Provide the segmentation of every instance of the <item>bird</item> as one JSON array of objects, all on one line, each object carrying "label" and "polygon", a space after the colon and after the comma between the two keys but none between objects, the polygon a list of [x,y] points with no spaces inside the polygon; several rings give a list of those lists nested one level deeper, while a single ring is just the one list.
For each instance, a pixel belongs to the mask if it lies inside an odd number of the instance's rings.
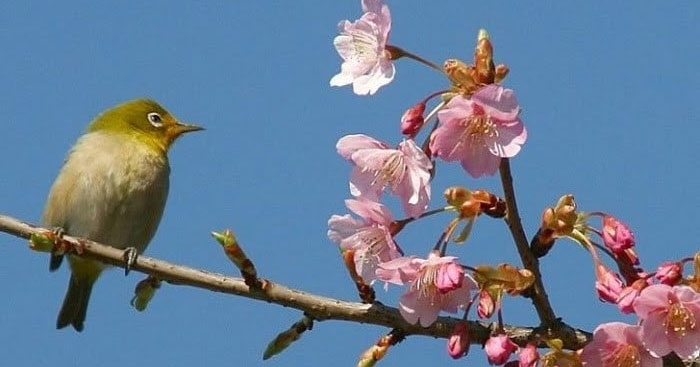
[{"label": "bird", "polygon": [[[143,252],[153,237],[161,219],[168,194],[170,169],[168,157],[169,148],[183,134],[204,129],[200,126],[182,123],[157,102],[151,99],[135,99],[118,105],[99,114],[89,125],[86,132],[80,136],[69,152],[50,190],[42,217],[42,224],[47,228],[52,228],[60,235],[65,234],[94,241],[124,250],[128,266],[134,262],[137,255]],[[71,274],[66,294],[57,318],[56,326],[58,330],[70,325],[78,332],[83,330],[88,304],[93,286],[107,264],[73,255],[68,255]],[[49,266],[50,272],[60,268],[64,255],[52,252]]]}]

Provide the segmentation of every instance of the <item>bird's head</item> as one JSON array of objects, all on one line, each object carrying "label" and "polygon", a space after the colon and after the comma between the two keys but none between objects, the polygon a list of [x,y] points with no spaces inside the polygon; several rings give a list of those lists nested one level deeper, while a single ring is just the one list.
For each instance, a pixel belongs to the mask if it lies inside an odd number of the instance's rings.
[{"label": "bird's head", "polygon": [[101,132],[128,135],[165,154],[174,141],[183,134],[189,132],[203,130],[201,126],[181,123],[170,113],[158,103],[150,99],[136,99],[119,105],[104,112],[95,119],[88,128],[88,132]]}]

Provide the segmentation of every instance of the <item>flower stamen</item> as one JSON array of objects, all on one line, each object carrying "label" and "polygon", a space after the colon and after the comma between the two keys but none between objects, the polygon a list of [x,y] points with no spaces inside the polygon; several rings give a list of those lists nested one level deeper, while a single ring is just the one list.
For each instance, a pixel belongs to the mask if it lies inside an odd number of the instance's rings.
[{"label": "flower stamen", "polygon": [[609,353],[602,358],[605,367],[632,367],[641,366],[641,356],[638,348],[633,345],[628,344],[624,345],[620,345],[615,349],[613,353]]},{"label": "flower stamen", "polygon": [[666,328],[666,333],[667,335],[671,333],[681,337],[685,336],[690,331],[695,330],[696,326],[696,320],[694,315],[680,302],[673,302],[669,307],[666,319],[663,324]]}]

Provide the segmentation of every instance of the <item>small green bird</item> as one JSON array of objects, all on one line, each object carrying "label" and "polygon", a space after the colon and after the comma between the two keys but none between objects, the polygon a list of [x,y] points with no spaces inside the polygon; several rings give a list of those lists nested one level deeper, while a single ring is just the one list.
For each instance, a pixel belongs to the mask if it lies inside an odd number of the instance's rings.
[{"label": "small green bird", "polygon": [[[155,233],[163,212],[168,193],[170,169],[167,154],[169,148],[178,137],[187,132],[202,130],[200,126],[183,124],[155,101],[147,99],[137,99],[117,106],[102,113],[90,124],[86,133],[80,137],[71,150],[49,194],[42,221],[44,226],[50,228],[59,228],[68,235],[85,238],[121,249],[129,250],[126,254],[131,258],[144,250]],[[82,331],[92,287],[101,273],[107,266],[102,263],[73,256],[68,256],[72,272],[66,296],[58,316],[56,327],[60,329],[70,324],[78,331]],[[54,272],[61,264],[63,255],[51,254],[50,270]]]}]

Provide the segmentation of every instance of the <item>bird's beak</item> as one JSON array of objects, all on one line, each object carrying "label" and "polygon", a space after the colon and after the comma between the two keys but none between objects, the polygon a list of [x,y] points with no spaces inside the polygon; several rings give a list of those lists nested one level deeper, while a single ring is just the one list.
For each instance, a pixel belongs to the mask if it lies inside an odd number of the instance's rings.
[{"label": "bird's beak", "polygon": [[191,124],[185,124],[178,122],[172,126],[167,133],[174,139],[185,133],[197,131],[204,130],[204,128],[200,126]]}]

